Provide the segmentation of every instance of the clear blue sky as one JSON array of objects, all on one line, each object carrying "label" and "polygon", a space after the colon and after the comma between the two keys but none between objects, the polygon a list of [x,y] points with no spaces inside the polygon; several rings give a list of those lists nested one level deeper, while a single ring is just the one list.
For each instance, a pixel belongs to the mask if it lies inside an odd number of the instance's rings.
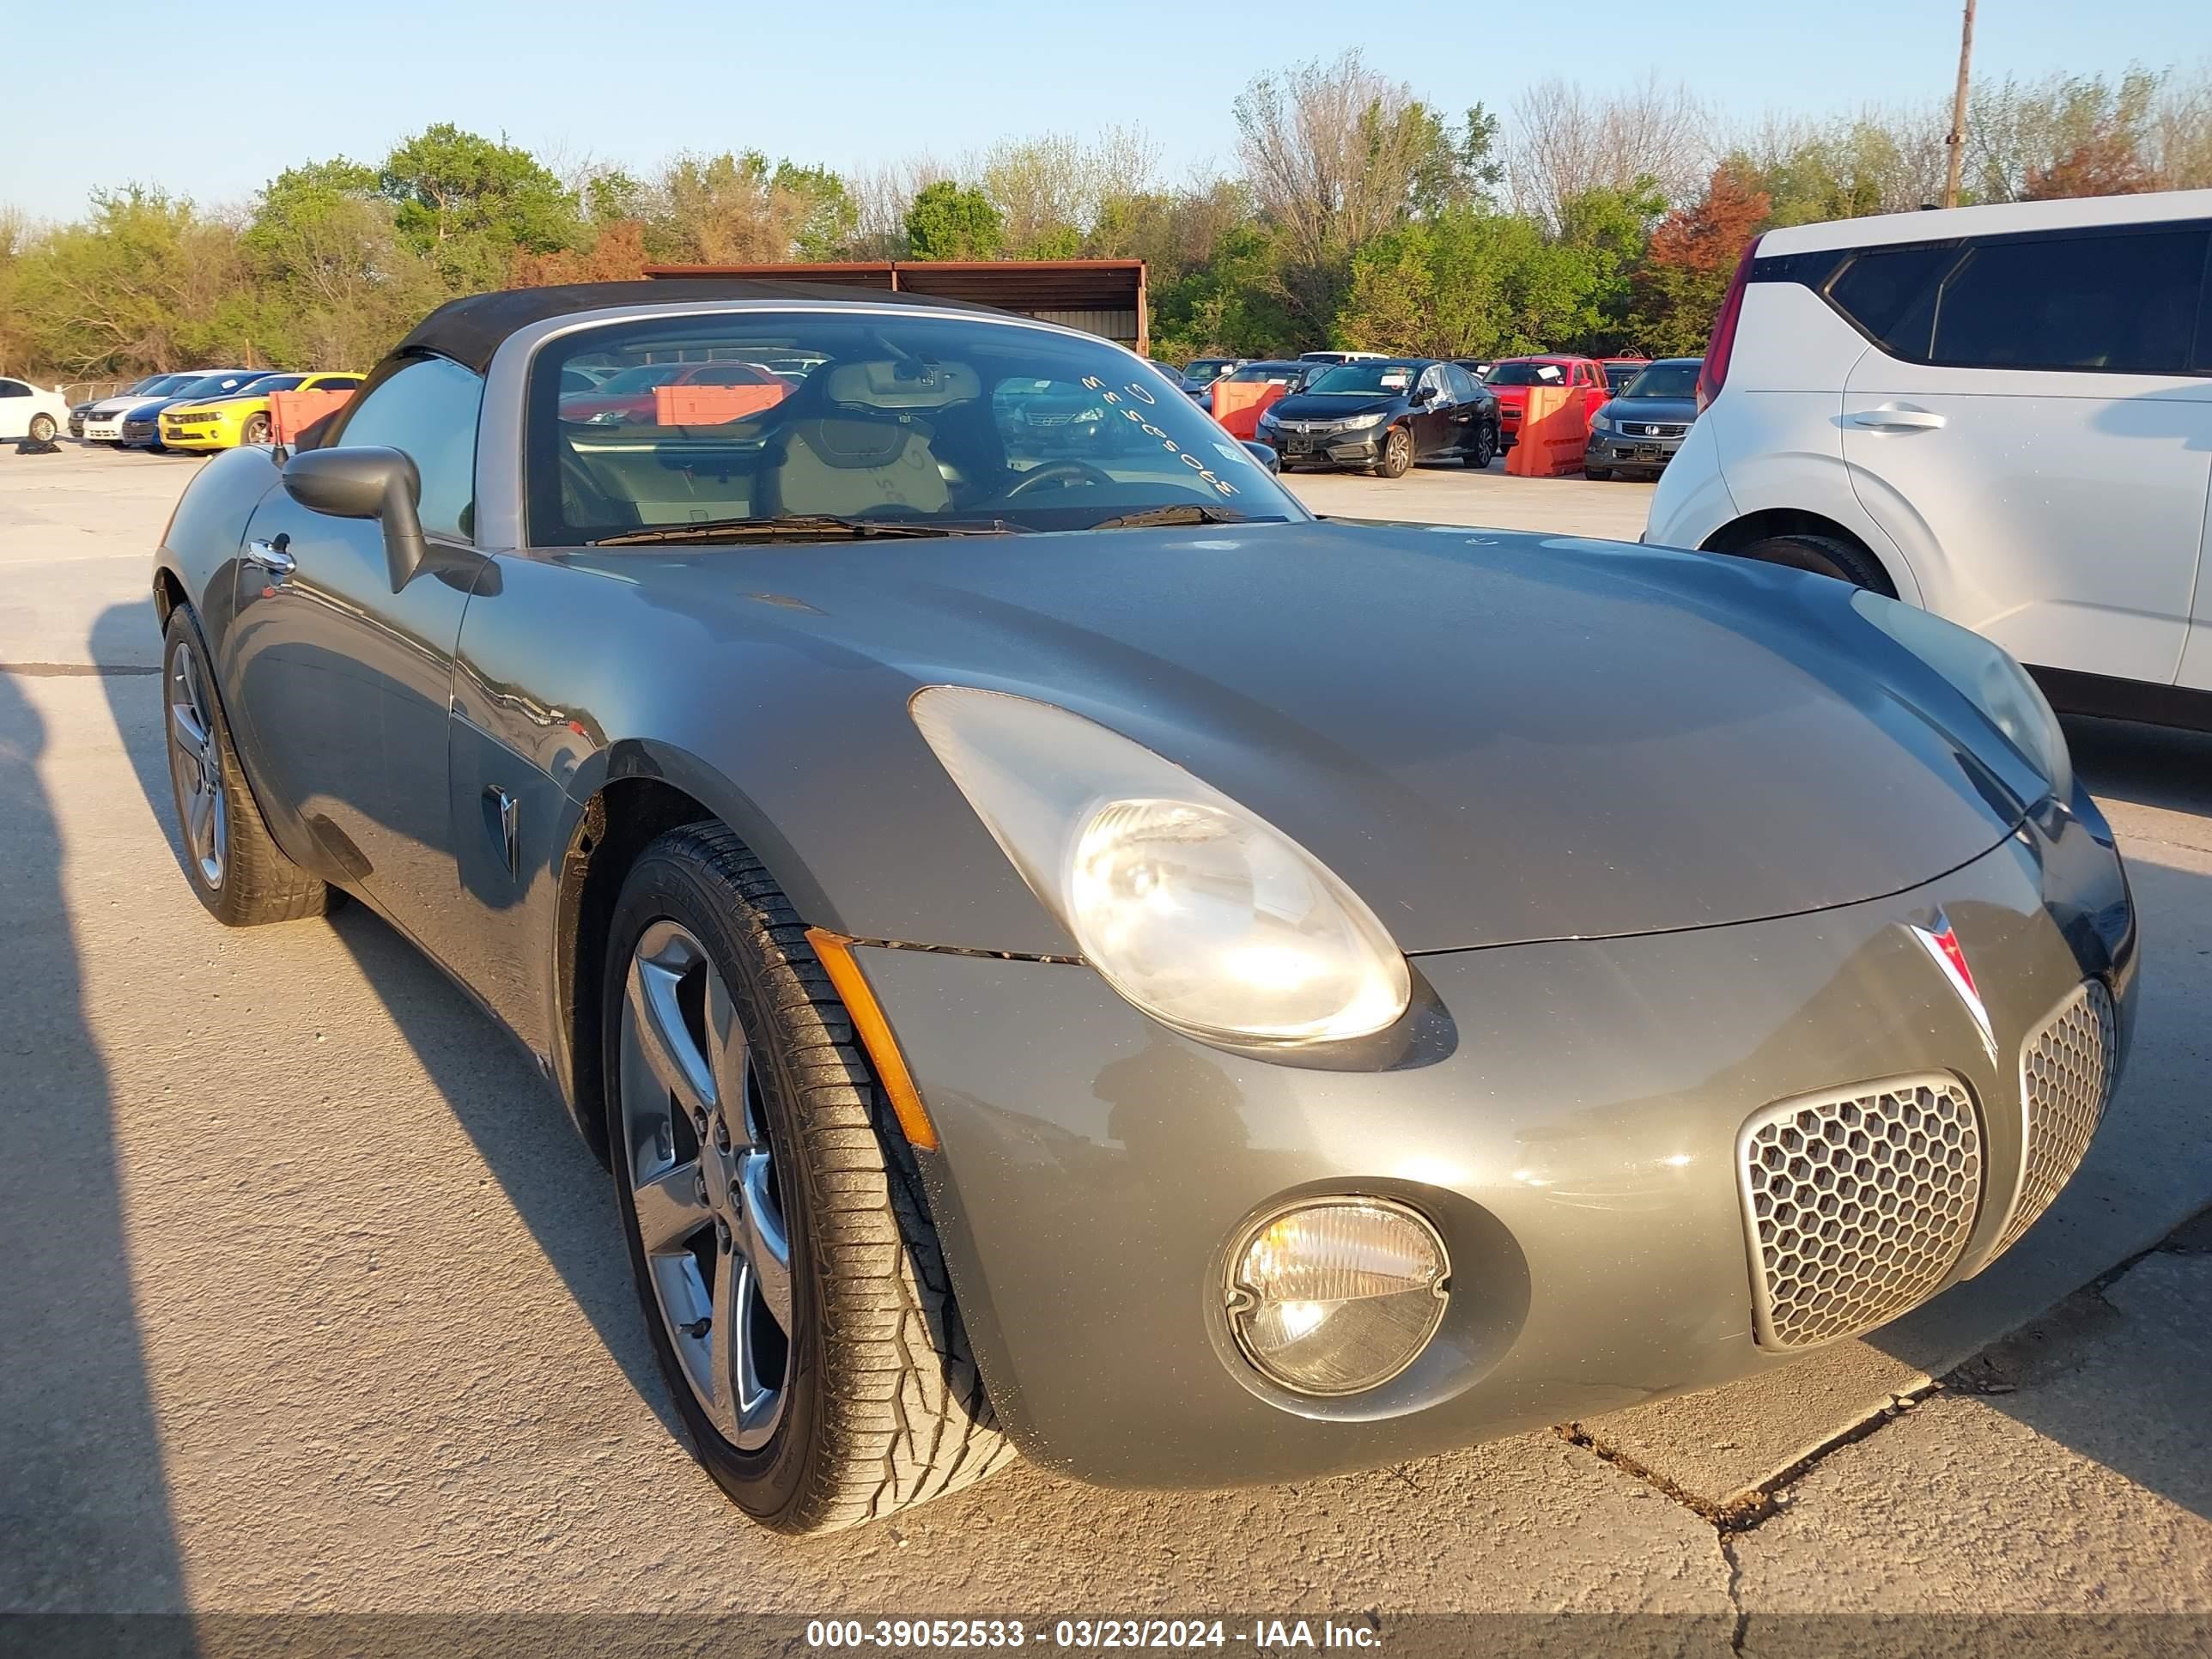
[{"label": "clear blue sky", "polygon": [[[1959,7],[1950,0],[1674,0],[1647,6],[1512,3],[1512,0],[1137,4],[1058,0],[376,0],[344,7],[231,0],[188,6],[131,0],[32,0],[0,7],[0,199],[43,218],[75,216],[94,186],[143,181],[211,204],[242,201],[286,164],[338,153],[374,161],[399,137],[441,118],[576,159],[647,165],[672,150],[751,148],[847,168],[925,150],[950,160],[1005,137],[1137,124],[1161,144],[1167,173],[1233,154],[1230,101],[1252,75],[1359,44],[1371,63],[1443,107],[1506,106],[1529,82],[1565,74],[1595,87],[1634,79],[1645,67],[1742,118],[1942,95],[1954,70]],[[2205,0],[1981,0],[1975,64],[1984,73],[2121,70],[2130,61],[2191,66],[2212,57],[2212,3]],[[170,125],[196,135],[189,146],[163,141]]]}]

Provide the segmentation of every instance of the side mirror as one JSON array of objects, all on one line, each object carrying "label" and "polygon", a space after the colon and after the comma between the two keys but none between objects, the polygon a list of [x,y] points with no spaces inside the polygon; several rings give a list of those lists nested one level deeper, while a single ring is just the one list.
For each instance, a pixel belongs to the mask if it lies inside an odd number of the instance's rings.
[{"label": "side mirror", "polygon": [[305,507],[327,516],[377,520],[381,526],[392,590],[399,593],[423,563],[428,554],[419,519],[420,474],[413,460],[403,452],[388,447],[342,447],[300,451],[286,463],[281,477],[287,492]]},{"label": "side mirror", "polygon": [[1436,401],[1440,394],[1438,389],[1432,386],[1417,387],[1412,394],[1412,402],[1417,404],[1425,404]]},{"label": "side mirror", "polygon": [[1258,464],[1272,475],[1279,473],[1279,459],[1273,447],[1265,443],[1249,440],[1243,441],[1243,446]]}]

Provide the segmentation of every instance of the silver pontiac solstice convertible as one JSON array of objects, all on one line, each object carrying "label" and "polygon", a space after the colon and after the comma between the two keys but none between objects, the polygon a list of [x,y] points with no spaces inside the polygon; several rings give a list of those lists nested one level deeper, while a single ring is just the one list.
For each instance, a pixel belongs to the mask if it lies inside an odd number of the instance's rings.
[{"label": "silver pontiac solstice convertible", "polygon": [[2136,928],[2121,860],[2041,696],[2002,651],[1929,615],[1820,576],[1703,555],[1528,535],[1318,521],[1146,361],[1071,329],[902,295],[701,280],[477,295],[438,310],[296,447],[220,455],[185,490],[154,566],[185,872],[210,912],[234,926],[313,916],[349,894],[404,933],[522,1042],[608,1164],[651,1344],[700,1462],[749,1516],[790,1532],[844,1527],[956,1488],[1015,1455],[1106,1485],[1190,1486],[1289,1480],[1407,1457],[1743,1376],[1897,1316],[2005,1252],[2069,1181],[2106,1107],[2130,1030]]}]

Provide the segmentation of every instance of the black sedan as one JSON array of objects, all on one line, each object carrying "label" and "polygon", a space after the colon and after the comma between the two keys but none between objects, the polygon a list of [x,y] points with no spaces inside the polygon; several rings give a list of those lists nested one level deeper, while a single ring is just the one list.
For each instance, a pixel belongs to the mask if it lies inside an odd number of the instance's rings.
[{"label": "black sedan", "polygon": [[1618,477],[1656,477],[1679,449],[1698,413],[1694,391],[1702,358],[1656,360],[1638,372],[1621,392],[1594,414],[1583,469],[1586,477],[1601,481]]},{"label": "black sedan", "polygon": [[1283,469],[1304,466],[1366,470],[1393,479],[1402,477],[1417,460],[1456,459],[1474,468],[1486,467],[1499,448],[1499,419],[1497,398],[1455,363],[1416,357],[1351,362],[1328,368],[1270,408],[1258,421],[1257,439],[1275,449]]}]

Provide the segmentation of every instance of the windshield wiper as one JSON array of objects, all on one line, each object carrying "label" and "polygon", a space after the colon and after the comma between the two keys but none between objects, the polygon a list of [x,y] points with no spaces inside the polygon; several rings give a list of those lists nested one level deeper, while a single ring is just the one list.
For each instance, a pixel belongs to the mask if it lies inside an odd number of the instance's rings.
[{"label": "windshield wiper", "polygon": [[1089,527],[1092,529],[1137,528],[1210,524],[1237,524],[1256,522],[1283,522],[1279,519],[1261,520],[1241,513],[1195,503],[1170,505],[1104,519]]},{"label": "windshield wiper", "polygon": [[654,527],[602,538],[592,544],[605,547],[678,544],[817,539],[850,539],[963,537],[1013,533],[1011,526],[1000,520],[931,522],[918,520],[879,520],[823,514],[794,514],[757,518],[732,518]]}]

